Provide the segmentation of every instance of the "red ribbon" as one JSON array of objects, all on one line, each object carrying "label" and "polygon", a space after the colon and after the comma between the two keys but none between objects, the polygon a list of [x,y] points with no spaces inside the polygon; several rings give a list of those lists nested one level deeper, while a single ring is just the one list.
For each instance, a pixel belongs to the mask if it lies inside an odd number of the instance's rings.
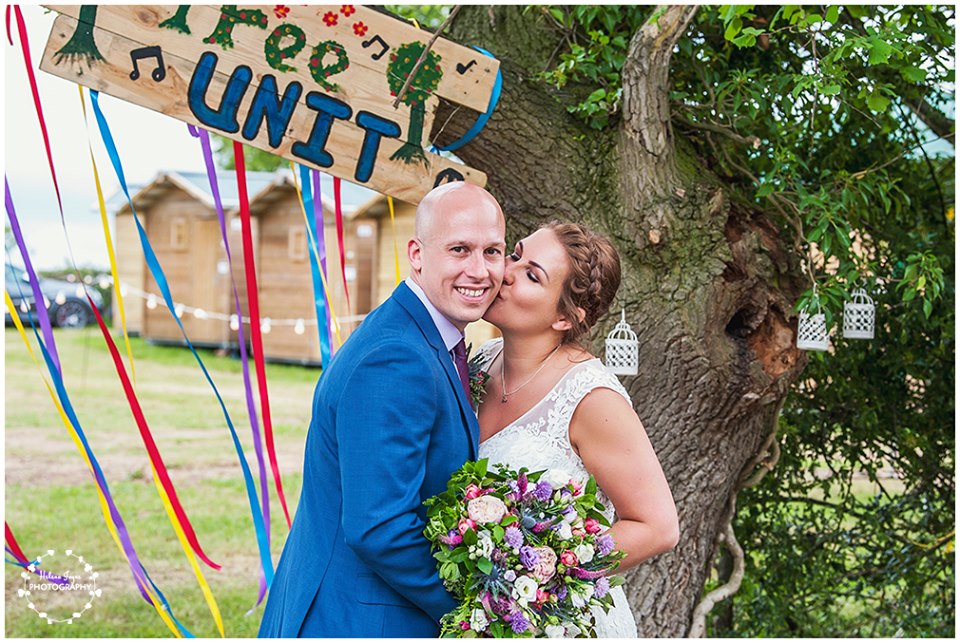
[{"label": "red ribbon", "polygon": [[283,491],[274,442],[264,362],[256,279],[249,206],[245,173],[245,165],[242,144],[235,141],[233,145],[239,197],[244,263],[248,304],[251,323],[251,344],[257,376],[266,447],[281,506],[289,529],[292,523]]},{"label": "red ribbon", "polygon": [[[351,306],[345,271],[345,257],[344,234],[341,195],[341,179],[334,176],[333,181],[335,202],[336,220],[341,270],[347,306],[347,315],[351,316]],[[320,234],[323,234],[321,229]]]},{"label": "red ribbon", "polygon": [[163,487],[166,492],[179,523],[194,552],[211,568],[219,570],[221,566],[211,561],[201,548],[192,526],[181,505],[160,453],[154,441],[129,378],[125,370],[122,358],[95,304],[87,294],[88,301],[107,344],[114,362],[146,449]]},{"label": "red ribbon", "polygon": [[[44,141],[48,162],[54,185],[62,220],[65,218],[57,179],[52,158],[51,148],[47,129],[41,106],[37,85],[33,70],[29,47],[28,37],[24,21],[19,6],[13,4],[21,47],[35,105]],[[8,39],[12,47],[10,15],[11,6],[7,6],[6,21]]]},{"label": "red ribbon", "polygon": [[24,565],[28,564],[29,562],[16,540],[9,526],[5,520],[5,539],[6,545],[17,560],[19,562]]}]

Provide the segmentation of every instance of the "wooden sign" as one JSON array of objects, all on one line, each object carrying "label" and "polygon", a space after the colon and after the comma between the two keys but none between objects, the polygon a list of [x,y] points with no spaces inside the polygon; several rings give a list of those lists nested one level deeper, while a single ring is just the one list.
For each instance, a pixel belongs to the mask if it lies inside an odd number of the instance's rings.
[{"label": "wooden sign", "polygon": [[61,14],[55,21],[40,66],[42,70],[392,196],[413,203],[441,183],[458,179],[484,186],[485,174],[423,150],[439,98],[485,112],[500,63],[494,59],[441,38],[435,41],[397,108],[392,105],[432,35],[362,5],[297,6],[193,5],[167,6],[105,5],[63,6],[50,6]]}]

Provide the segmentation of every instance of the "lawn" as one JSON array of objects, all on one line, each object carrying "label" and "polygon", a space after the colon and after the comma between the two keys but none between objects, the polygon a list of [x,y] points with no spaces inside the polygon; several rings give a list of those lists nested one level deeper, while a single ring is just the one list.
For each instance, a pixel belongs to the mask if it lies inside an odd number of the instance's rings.
[{"label": "lawn", "polygon": [[[96,569],[102,594],[75,622],[47,624],[16,592],[22,585],[19,567],[6,565],[5,634],[10,637],[166,637],[171,634],[151,606],[141,598],[125,560],[107,531],[91,475],[67,432],[16,329],[5,331],[5,519],[28,557],[71,549]],[[240,467],[226,422],[213,392],[187,348],[154,346],[133,338],[137,393],[148,423],[202,548],[222,570],[201,567],[221,610],[227,637],[255,637],[263,606],[246,615],[257,599],[259,573],[256,540]],[[147,454],[100,332],[93,328],[55,331],[66,389],[147,572],[169,600],[175,616],[197,637],[219,636],[198,585],[165,512],[153,482]],[[292,515],[299,494],[304,441],[318,369],[269,364],[266,369],[276,446],[284,490]],[[224,400],[239,435],[255,479],[258,475],[239,359],[200,352]],[[274,563],[278,559],[287,530],[271,479],[271,528]]]}]

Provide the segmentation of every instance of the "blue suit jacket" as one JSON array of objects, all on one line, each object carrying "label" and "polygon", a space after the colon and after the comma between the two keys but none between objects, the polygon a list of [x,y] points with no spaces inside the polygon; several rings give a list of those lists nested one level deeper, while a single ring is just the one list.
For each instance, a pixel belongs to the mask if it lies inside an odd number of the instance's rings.
[{"label": "blue suit jacket", "polygon": [[319,380],[313,400],[313,415],[306,440],[303,483],[297,511],[273,580],[259,632],[260,637],[437,637],[440,617],[457,605],[441,584],[424,532],[426,513],[422,501],[444,490],[450,475],[467,460],[476,458],[480,430],[451,358],[426,308],[406,285],[401,283],[386,302],[370,314],[342,347]]}]

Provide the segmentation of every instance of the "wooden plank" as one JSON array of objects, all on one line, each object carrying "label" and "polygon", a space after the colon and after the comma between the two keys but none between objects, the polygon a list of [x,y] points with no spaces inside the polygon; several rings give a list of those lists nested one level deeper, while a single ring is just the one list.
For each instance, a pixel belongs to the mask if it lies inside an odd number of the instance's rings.
[{"label": "wooden plank", "polygon": [[[274,76],[281,92],[291,83],[299,83],[307,90],[322,90],[347,103],[355,112],[369,111],[394,121],[401,126],[401,138],[409,140],[408,133],[411,117],[411,107],[402,103],[395,109],[384,69],[356,63],[354,55],[345,71],[324,79],[328,86],[320,86],[310,73],[310,52],[317,42],[305,39],[303,48],[296,57],[275,61],[290,68],[282,71],[271,66],[266,59],[263,42],[270,32],[241,25],[233,30],[234,47],[228,48],[202,42],[201,34],[213,34],[222,15],[217,7],[200,5],[190,7],[188,16],[191,35],[159,26],[174,16],[175,6],[100,5],[95,15],[95,26],[139,43],[138,48],[159,46],[164,59],[175,56],[188,60],[198,60],[203,52],[209,50],[218,54],[218,69],[234,69],[244,64],[251,69],[253,77],[248,91],[254,91],[264,76]],[[424,106],[420,131],[426,136],[430,132],[439,98],[433,95]],[[50,7],[83,22],[79,6],[58,6]],[[260,7],[271,19],[274,11],[271,7]],[[423,147],[423,141],[417,140],[417,145]],[[145,61],[152,66],[154,59]],[[327,61],[334,57],[328,54]],[[294,41],[289,38],[283,43]]]},{"label": "wooden plank", "polygon": [[[277,13],[276,6],[235,5],[237,13],[260,11],[267,20],[263,29],[245,24],[237,16],[230,35],[234,48],[263,52],[265,39],[281,24],[293,25],[303,30],[307,45],[293,59],[307,62],[310,50],[318,42],[332,40],[342,45],[352,65],[360,65],[374,71],[383,79],[390,71],[390,53],[399,51],[404,44],[418,42],[425,45],[433,35],[400,20],[360,5],[287,5],[287,13]],[[472,49],[439,37],[430,50],[439,57],[443,73],[435,92],[437,96],[480,112],[486,111],[500,62]],[[220,20],[223,7],[215,5],[181,5],[186,12],[181,23],[189,28],[191,36],[200,42],[213,34]],[[141,14],[162,10],[164,16],[173,16],[179,10],[171,6],[117,6],[116,9]],[[77,18],[80,10],[78,6],[44,5],[51,9]],[[105,5],[100,5],[98,11],[98,27],[100,12],[113,12]],[[247,21],[253,17],[245,15]]]},{"label": "wooden plank", "polygon": [[[158,80],[146,73],[136,79],[130,79],[130,53],[141,44],[95,27],[89,31],[102,60],[91,60],[81,57],[57,55],[77,32],[78,21],[62,14],[55,21],[40,67],[44,71],[102,92],[214,131],[228,137],[415,204],[437,184],[452,179],[461,179],[483,186],[487,178],[482,172],[422,151],[422,158],[390,159],[402,148],[408,152],[411,148],[395,138],[381,138],[375,155],[369,149],[363,150],[369,132],[352,120],[329,119],[327,129],[322,124],[322,110],[299,104],[293,109],[289,121],[272,143],[270,128],[253,119],[256,130],[250,140],[243,136],[246,117],[257,95],[249,90],[234,102],[237,132],[212,125],[208,113],[203,121],[198,114],[205,105],[208,111],[222,108],[228,101],[222,99],[229,83],[227,73],[209,73],[209,85],[194,101],[188,95],[190,84],[201,65],[175,56],[166,57],[163,77]],[[315,130],[329,134],[325,143],[314,135]],[[315,93],[317,101],[324,100],[323,94]],[[366,170],[370,175],[359,175]]]}]

